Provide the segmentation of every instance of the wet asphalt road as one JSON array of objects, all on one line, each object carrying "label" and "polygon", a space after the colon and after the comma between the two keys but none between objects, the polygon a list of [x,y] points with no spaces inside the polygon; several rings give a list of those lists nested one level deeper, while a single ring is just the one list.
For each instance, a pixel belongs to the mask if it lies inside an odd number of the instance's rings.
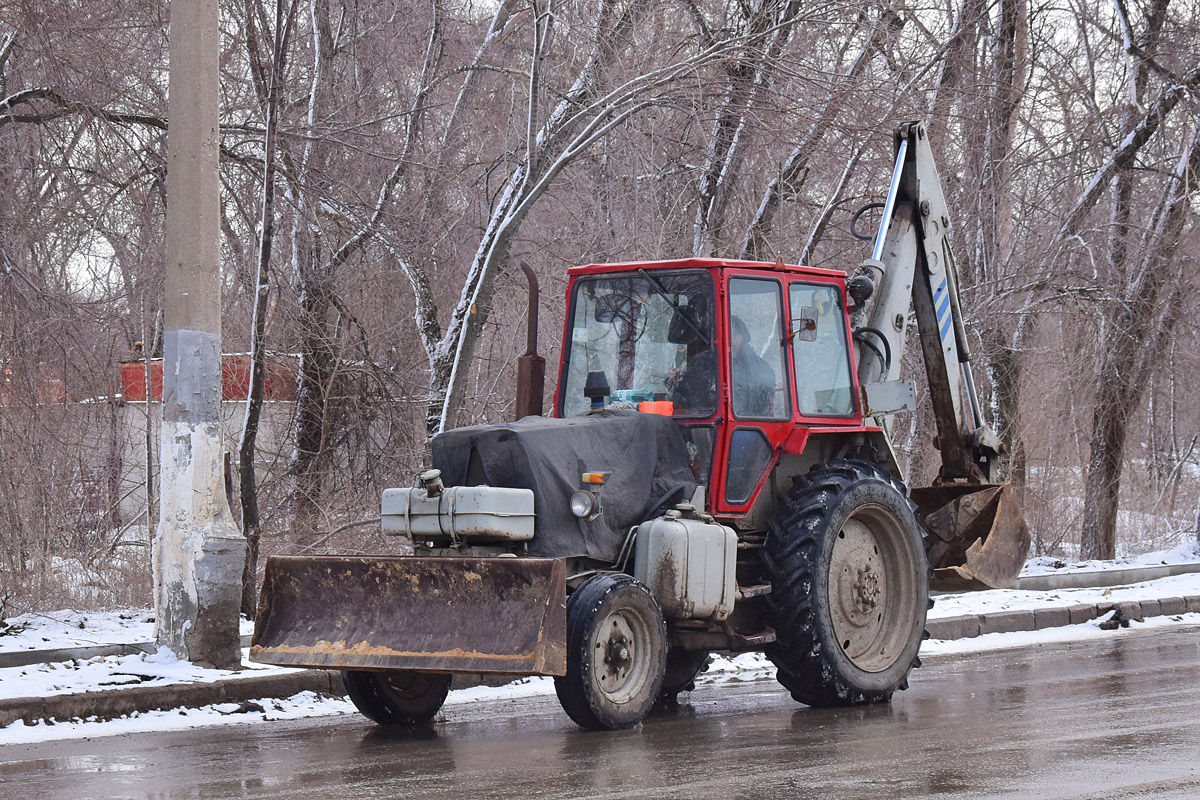
[{"label": "wet asphalt road", "polygon": [[576,730],[550,697],[450,709],[447,722],[418,733],[387,733],[357,718],[339,718],[0,748],[0,798],[19,800],[103,798],[524,798],[1152,798],[1166,800],[1200,799],[1200,631],[1146,632],[1102,641],[931,659],[891,706],[821,712],[799,706],[772,682],[702,686],[678,712],[651,718],[637,731],[591,734]]}]

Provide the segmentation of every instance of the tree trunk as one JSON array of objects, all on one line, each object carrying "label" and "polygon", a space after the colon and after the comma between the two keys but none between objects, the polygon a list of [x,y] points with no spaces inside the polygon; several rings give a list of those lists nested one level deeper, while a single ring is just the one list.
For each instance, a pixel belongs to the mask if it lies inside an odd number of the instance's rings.
[{"label": "tree trunk", "polygon": [[1116,554],[1116,527],[1119,491],[1129,417],[1139,407],[1150,375],[1181,314],[1181,279],[1182,259],[1175,255],[1190,207],[1191,178],[1200,168],[1200,130],[1192,134],[1173,174],[1169,177],[1139,268],[1109,328],[1109,339],[1102,353],[1098,373],[1100,386],[1092,424],[1091,454],[1085,481],[1085,502],[1081,546],[1084,559],[1113,559]]},{"label": "tree trunk", "polygon": [[242,515],[242,528],[247,540],[247,550],[242,582],[241,614],[253,618],[257,603],[257,565],[260,547],[261,531],[255,462],[257,437],[260,426],[265,379],[265,340],[271,258],[273,241],[277,134],[279,94],[296,2],[292,0],[291,8],[285,12],[285,0],[277,0],[274,41],[272,49],[266,110],[263,196],[251,336],[251,377],[245,419],[239,449],[239,474]]},{"label": "tree trunk", "polygon": [[300,237],[310,248],[301,253],[299,326],[301,339],[297,402],[296,445],[290,471],[295,481],[293,492],[294,532],[301,547],[311,544],[321,531],[321,503],[324,481],[326,427],[330,392],[338,361],[336,332],[329,318],[333,307],[332,277],[325,272],[319,249],[319,237],[313,230]]},{"label": "tree trunk", "polygon": [[1093,428],[1084,497],[1084,524],[1081,542],[1081,554],[1084,559],[1113,559],[1116,554],[1116,526],[1120,484],[1129,415],[1129,404],[1138,391],[1118,388],[1119,377],[1112,375],[1115,365],[1100,376],[1102,381],[1116,378],[1113,382],[1102,383],[1093,420]]},{"label": "tree trunk", "polygon": [[328,165],[329,143],[320,138],[317,125],[333,90],[333,32],[327,0],[311,0],[313,78],[309,90],[306,129],[309,135],[303,146],[292,191],[294,207],[291,236],[293,274],[299,297],[297,320],[300,362],[297,382],[296,441],[289,469],[293,481],[291,495],[293,533],[300,547],[313,543],[322,528],[320,517],[323,485],[323,450],[326,428],[327,395],[336,365],[335,340],[329,334],[333,287],[333,276],[316,218],[318,201],[315,183]]},{"label": "tree trunk", "polygon": [[1194,523],[1197,547],[1200,548],[1200,496],[1198,496]]}]

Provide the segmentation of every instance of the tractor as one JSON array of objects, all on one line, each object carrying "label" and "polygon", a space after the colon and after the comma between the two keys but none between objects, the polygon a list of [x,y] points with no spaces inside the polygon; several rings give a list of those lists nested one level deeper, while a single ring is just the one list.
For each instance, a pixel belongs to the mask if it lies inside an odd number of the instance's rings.
[{"label": "tractor", "polygon": [[[562,707],[584,729],[625,729],[690,687],[713,653],[764,652],[797,702],[820,707],[888,702],[918,664],[932,586],[1011,586],[1028,552],[1029,536],[1010,486],[996,482],[1002,443],[985,422],[976,392],[948,233],[950,219],[923,124],[909,122],[895,132],[895,167],[870,256],[854,271],[710,258],[589,265],[569,269],[566,314],[553,412],[540,415],[540,376],[524,368],[525,415],[517,421],[447,430],[431,441],[432,466],[407,487],[387,489],[381,498],[382,529],[411,543],[413,555],[273,557],[266,566],[250,659],[271,664],[341,670],[348,695],[366,716],[383,725],[420,723],[436,716],[456,674],[551,675]],[[915,318],[943,465],[933,487],[908,488],[892,446],[893,416],[915,408],[915,385],[898,377],[908,329]]]}]

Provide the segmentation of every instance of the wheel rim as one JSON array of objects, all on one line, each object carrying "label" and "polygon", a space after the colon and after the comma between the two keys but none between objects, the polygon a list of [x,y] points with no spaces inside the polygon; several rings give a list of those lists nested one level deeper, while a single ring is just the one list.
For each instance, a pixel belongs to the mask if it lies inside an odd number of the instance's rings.
[{"label": "wheel rim", "polygon": [[591,651],[593,658],[593,673],[596,686],[609,701],[616,704],[626,703],[637,697],[650,678],[649,650],[650,646],[650,634],[647,622],[638,614],[627,607],[613,611],[604,617],[596,627],[591,644]]},{"label": "wheel rim", "polygon": [[892,666],[901,656],[907,645],[916,614],[916,595],[911,584],[917,572],[917,559],[909,544],[899,521],[885,508],[865,505],[846,520],[834,538],[830,560],[829,608],[834,635],[844,655],[859,669],[869,672],[880,672]]}]

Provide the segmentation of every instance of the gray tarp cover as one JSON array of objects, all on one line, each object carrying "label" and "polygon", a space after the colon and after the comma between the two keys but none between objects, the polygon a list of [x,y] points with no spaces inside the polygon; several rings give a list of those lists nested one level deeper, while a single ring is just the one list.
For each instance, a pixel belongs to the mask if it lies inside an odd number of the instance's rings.
[{"label": "gray tarp cover", "polygon": [[[632,411],[614,411],[563,419],[530,416],[518,422],[461,428],[448,431],[435,438],[432,447],[433,462],[447,486],[486,485],[532,489],[535,494],[535,535],[530,544],[530,555],[550,557],[587,556],[613,562],[629,529],[677,503],[690,499],[696,487],[682,434],[669,417]],[[603,513],[590,523],[572,516],[568,502],[584,471],[611,471],[600,493]],[[674,493],[662,504],[665,495],[676,489]],[[479,455],[472,466],[472,453]]]}]

